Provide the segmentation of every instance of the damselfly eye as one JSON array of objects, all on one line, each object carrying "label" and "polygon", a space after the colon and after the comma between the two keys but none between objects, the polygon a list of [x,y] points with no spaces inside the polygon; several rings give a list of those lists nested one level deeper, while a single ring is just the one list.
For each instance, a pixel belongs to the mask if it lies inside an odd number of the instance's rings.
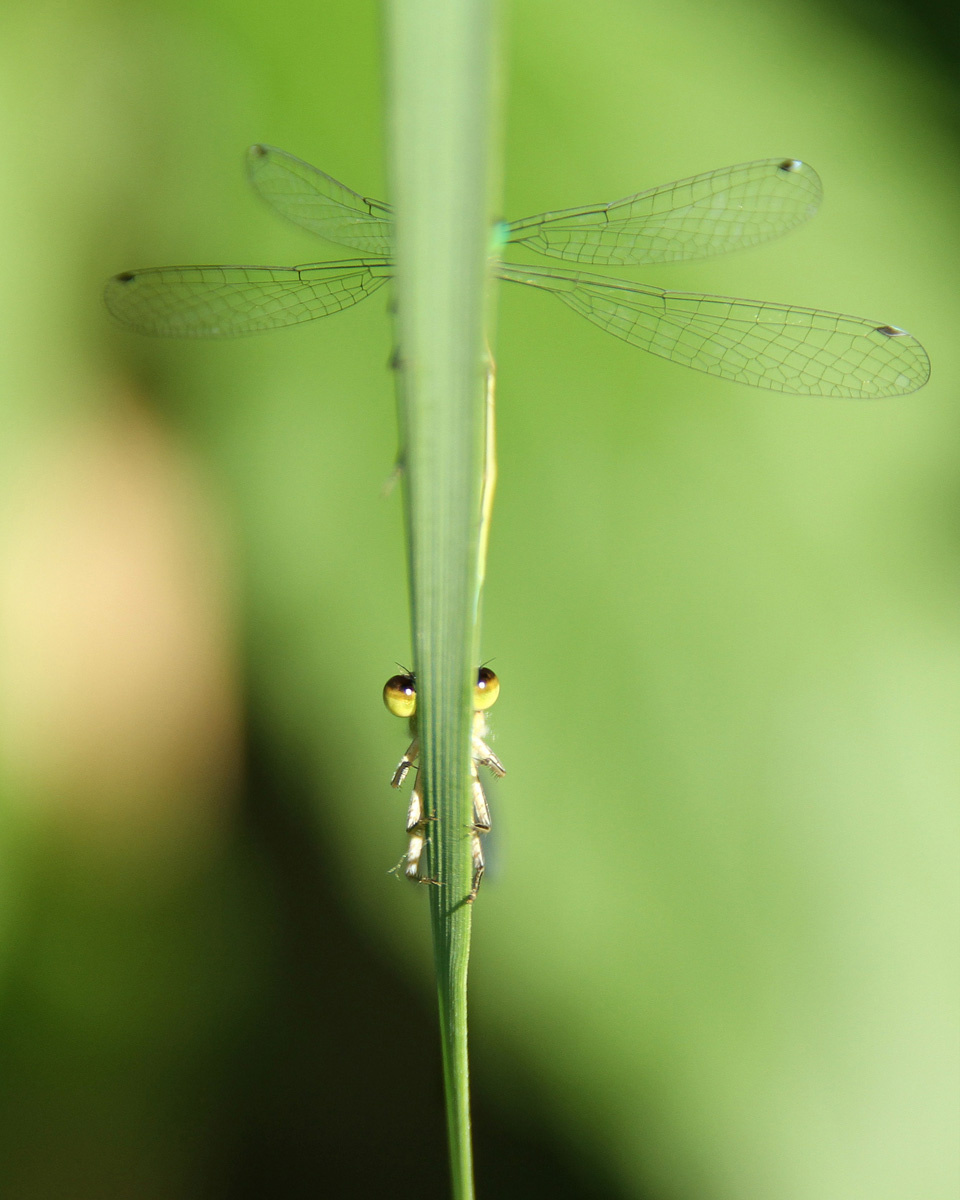
[{"label": "damselfly eye", "polygon": [[488,668],[482,666],[478,671],[477,681],[474,692],[474,706],[476,710],[486,710],[493,706],[499,695],[500,686],[498,678],[494,672]]},{"label": "damselfly eye", "polygon": [[416,709],[416,692],[415,677],[411,674],[399,674],[390,678],[385,685],[383,691],[383,697],[385,705],[392,714],[399,717],[406,718],[413,716]]}]

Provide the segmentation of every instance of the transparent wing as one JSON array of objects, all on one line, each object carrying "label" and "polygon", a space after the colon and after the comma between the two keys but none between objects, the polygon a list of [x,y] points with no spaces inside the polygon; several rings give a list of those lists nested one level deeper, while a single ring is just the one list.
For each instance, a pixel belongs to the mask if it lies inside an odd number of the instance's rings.
[{"label": "transparent wing", "polygon": [[814,216],[822,197],[822,185],[816,172],[809,165],[793,159],[769,159],[715,170],[658,187],[612,203],[542,214],[507,224],[507,241],[525,244],[545,255],[587,264],[648,264],[697,260],[770,241]]},{"label": "transparent wing", "polygon": [[253,187],[278,213],[302,227],[330,241],[359,250],[368,255],[388,255],[392,252],[393,218],[391,207],[376,200],[365,198],[306,162],[281,150],[263,145],[253,145],[247,153],[248,172]]},{"label": "transparent wing", "polygon": [[923,386],[930,374],[929,360],[920,342],[904,331],[866,319],[800,307],[663,290],[587,274],[499,264],[501,278],[547,290],[596,325],[635,346],[676,363],[732,381],[793,394],[829,397],[868,398],[907,394]]},{"label": "transparent wing", "polygon": [[274,329],[326,316],[354,305],[381,287],[391,273],[390,265],[380,260],[352,260],[295,267],[207,266],[160,267],[125,273],[113,277],[106,285],[104,298],[109,311],[125,325],[142,333],[168,337],[205,338],[229,337]]}]

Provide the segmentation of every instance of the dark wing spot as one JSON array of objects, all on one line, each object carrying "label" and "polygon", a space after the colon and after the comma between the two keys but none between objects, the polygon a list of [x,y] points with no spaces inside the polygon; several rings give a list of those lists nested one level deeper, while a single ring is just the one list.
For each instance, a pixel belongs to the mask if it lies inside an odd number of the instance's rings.
[{"label": "dark wing spot", "polygon": [[890,337],[910,336],[906,331],[889,325],[885,325],[876,328],[875,332],[879,333],[885,336]]},{"label": "dark wing spot", "polygon": [[251,154],[261,157],[266,157],[268,153],[267,147],[261,144],[255,144],[250,149]]},{"label": "dark wing spot", "polygon": [[130,283],[135,277],[135,273],[129,272],[125,272],[115,276],[116,281],[122,283]]},{"label": "dark wing spot", "polygon": [[786,173],[790,173],[798,171],[803,164],[798,160],[785,160],[780,163],[778,169]]}]

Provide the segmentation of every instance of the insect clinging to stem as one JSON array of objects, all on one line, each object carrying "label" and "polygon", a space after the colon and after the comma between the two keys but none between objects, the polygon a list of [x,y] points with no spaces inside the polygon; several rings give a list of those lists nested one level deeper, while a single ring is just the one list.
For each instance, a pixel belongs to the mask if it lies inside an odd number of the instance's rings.
[{"label": "insect clinging to stem", "polygon": [[[470,827],[473,867],[473,879],[467,901],[472,902],[476,897],[485,868],[480,836],[491,829],[489,806],[479,777],[478,766],[486,766],[496,778],[504,776],[506,770],[485,740],[489,734],[486,713],[497,700],[500,688],[498,677],[489,667],[479,667],[474,688],[474,709],[471,754],[471,783],[473,802],[473,822]],[[415,674],[403,673],[391,677],[384,686],[383,695],[385,706],[396,716],[409,719],[412,740],[396,769],[391,781],[393,787],[400,788],[410,769],[416,765],[420,750],[416,713],[417,701]],[[406,827],[409,838],[406,860],[405,873],[409,879],[424,883],[436,882],[421,875],[421,861],[427,838],[427,825],[435,818],[426,815],[419,773],[411,794]]]}]

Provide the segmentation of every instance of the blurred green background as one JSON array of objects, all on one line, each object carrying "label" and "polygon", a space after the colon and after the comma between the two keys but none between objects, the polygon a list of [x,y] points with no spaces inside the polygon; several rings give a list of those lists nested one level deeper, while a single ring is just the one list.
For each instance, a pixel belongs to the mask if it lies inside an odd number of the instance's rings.
[{"label": "blurred green background", "polygon": [[[827,197],[817,221],[783,241],[740,256],[631,274],[659,285],[821,306],[907,327],[928,347],[934,378],[918,395],[879,403],[809,400],[749,391],[643,356],[530,289],[502,288],[498,316],[500,482],[486,592],[484,647],[504,685],[492,724],[509,777],[491,787],[495,826],[475,927],[472,1041],[480,1195],[653,1200],[955,1200],[957,1193],[957,802],[960,795],[960,313],[955,16],[946,9],[733,0],[521,0],[504,6],[504,214],[510,217],[616,197],[716,166],[774,155],[803,157],[822,173]],[[397,448],[386,293],[330,321],[225,345],[152,342],[113,328],[98,299],[103,279],[121,269],[177,262],[295,263],[342,256],[259,206],[241,174],[245,146],[263,140],[304,157],[366,195],[386,196],[379,10],[370,2],[11,0],[0,17],[0,272],[2,403],[0,522],[0,1187],[7,1198],[444,1197],[447,1184],[426,897],[386,873],[404,850],[404,803],[387,785],[406,733],[379,703],[383,681],[410,653],[399,494],[383,495]]]}]

